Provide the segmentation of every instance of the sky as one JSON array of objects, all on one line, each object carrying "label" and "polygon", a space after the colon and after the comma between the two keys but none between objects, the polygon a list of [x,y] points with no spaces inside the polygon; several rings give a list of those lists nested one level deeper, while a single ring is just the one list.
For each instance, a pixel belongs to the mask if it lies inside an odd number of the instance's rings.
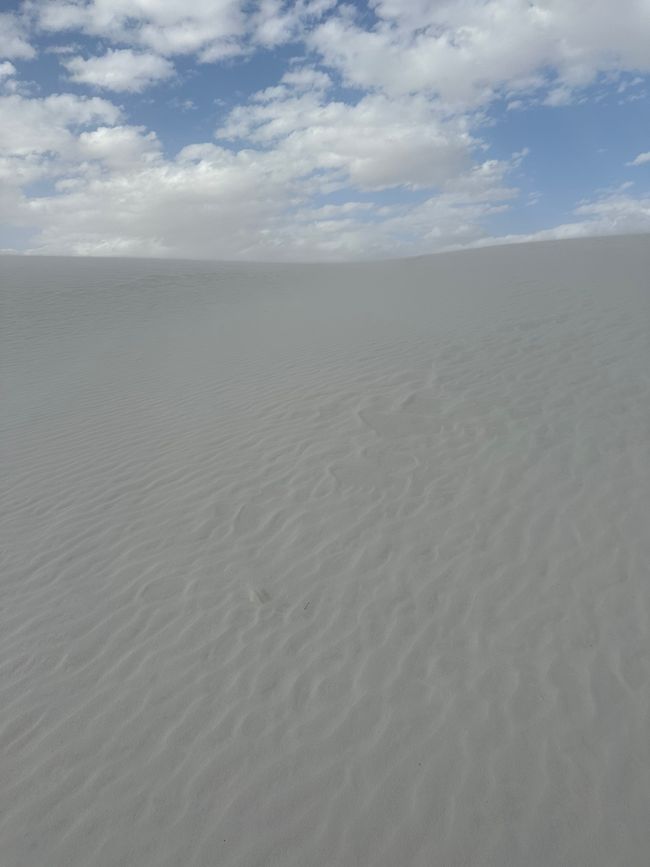
[{"label": "sky", "polygon": [[650,231],[650,0],[166,0],[0,0],[0,251],[48,254],[142,256],[271,261],[350,260],[414,255],[496,243]]}]

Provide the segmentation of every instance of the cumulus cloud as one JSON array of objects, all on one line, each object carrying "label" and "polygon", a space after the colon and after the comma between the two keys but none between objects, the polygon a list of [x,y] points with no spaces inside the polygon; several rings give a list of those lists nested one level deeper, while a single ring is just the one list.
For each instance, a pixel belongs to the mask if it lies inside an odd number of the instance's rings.
[{"label": "cumulus cloud", "polygon": [[589,201],[583,202],[572,213],[577,219],[533,233],[516,235],[512,234],[499,237],[487,236],[474,242],[469,246],[484,246],[496,243],[520,243],[532,241],[561,240],[574,238],[628,234],[641,234],[650,232],[650,197],[646,195],[635,196],[628,192],[628,187],[624,185],[617,191],[605,193]]},{"label": "cumulus cloud", "polygon": [[300,35],[302,28],[319,19],[327,12],[337,6],[337,0],[294,0],[290,2],[283,0],[257,0],[249,20],[249,29],[252,42],[263,47],[270,48],[283,44]]},{"label": "cumulus cloud", "polygon": [[[189,4],[184,0],[91,0],[80,3],[69,0],[48,0],[34,5],[40,28],[54,32],[72,30],[151,50],[162,55],[195,54],[204,60],[215,61],[243,51],[243,40],[251,26],[244,11],[244,0],[198,0]],[[266,27],[269,37],[269,45],[278,42],[271,31],[276,25],[273,14],[276,10],[264,0],[257,14],[257,28],[262,32]]]},{"label": "cumulus cloud", "polygon": [[[0,203],[11,216],[11,223],[36,230],[34,251],[55,253],[176,256],[240,259],[334,259],[414,254],[487,242],[486,219],[508,208],[519,192],[508,180],[526,157],[525,151],[503,160],[481,158],[482,144],[472,136],[464,119],[441,114],[432,101],[418,95],[393,99],[382,93],[370,93],[351,105],[330,98],[331,80],[320,70],[302,66],[285,73],[278,85],[253,95],[249,102],[232,110],[217,132],[217,141],[187,145],[172,159],[165,158],[154,132],[124,123],[119,109],[107,100],[62,94],[46,98],[6,97],[0,109],[12,122],[0,130]],[[556,236],[638,230],[648,223],[648,203],[620,190],[579,206],[574,223],[556,228]],[[21,186],[42,178],[55,182],[53,191],[31,198],[20,193]],[[378,190],[401,187],[404,196],[389,204],[372,199]],[[326,203],[331,193],[337,193],[338,203]]]},{"label": "cumulus cloud", "polygon": [[230,51],[229,44],[244,32],[244,19],[241,0],[197,0],[191,4],[183,0],[85,0],[81,3],[68,0],[48,0],[33,5],[40,28],[54,32],[75,30],[117,42],[141,46],[162,54],[186,54],[209,50],[216,56]]},{"label": "cumulus cloud", "polygon": [[114,124],[120,118],[120,110],[113,104],[98,97],[88,97],[69,94],[56,94],[42,98],[29,98],[14,94],[0,97],[0,114],[4,120],[0,127],[0,153],[5,155],[48,154],[63,156],[70,154],[76,143],[76,134],[85,128],[100,123]]},{"label": "cumulus cloud", "polygon": [[270,48],[301,39],[352,86],[398,94],[419,92],[437,96],[449,105],[469,107],[485,104],[498,95],[545,90],[548,105],[567,104],[576,91],[593,81],[598,73],[624,70],[650,71],[650,17],[646,0],[620,0],[614,15],[609,0],[408,0],[370,0],[374,20],[360,17],[358,6],[333,0],[202,0],[189,4],[184,0],[31,0],[26,5],[41,29],[52,32],[76,31],[164,56],[193,53],[199,61],[213,62],[249,51],[255,46]]},{"label": "cumulus cloud", "polygon": [[[490,128],[484,124],[491,100],[502,95],[513,108],[533,100],[551,106],[567,105],[602,72],[620,86],[622,72],[650,72],[648,0],[620,0],[615,16],[607,0],[370,0],[362,17],[360,5],[330,0],[26,0],[19,14],[2,17],[5,56],[28,61],[39,34],[65,34],[68,46],[51,46],[73,82],[114,92],[139,93],[174,74],[172,58],[184,54],[203,64],[301,41],[300,56],[264,88],[227,112],[210,141],[197,141],[166,157],[156,134],[133,121],[109,100],[63,93],[36,97],[27,89],[8,91],[18,77],[10,60],[0,63],[5,95],[0,98],[0,206],[5,224],[31,228],[38,252],[180,256],[238,259],[348,258],[421,253],[495,241],[485,229],[490,217],[510,208],[519,195],[514,179],[525,169],[525,150],[504,159],[492,159],[484,139]],[[650,229],[648,199],[621,188],[582,201],[568,222],[529,239]],[[650,162],[650,154],[639,154],[628,166]]]},{"label": "cumulus cloud", "polygon": [[27,29],[24,23],[20,17],[11,13],[5,14],[0,13],[0,58],[23,59],[30,59],[35,56],[35,51],[28,39]]},{"label": "cumulus cloud", "polygon": [[70,74],[73,81],[112,91],[140,92],[155,82],[168,78],[174,74],[173,64],[166,59],[153,54],[137,53],[129,49],[110,50],[102,56],[91,57],[86,59],[78,56],[65,60],[63,64]]},{"label": "cumulus cloud", "polygon": [[138,255],[245,256],[245,250],[259,248],[264,229],[270,229],[279,218],[286,203],[285,184],[291,177],[278,166],[258,161],[249,153],[235,154],[212,145],[182,151],[176,160],[154,162],[94,178],[61,194],[29,202],[27,215],[33,224],[41,227],[40,249],[52,251],[70,250],[77,253],[114,253],[127,252]]},{"label": "cumulus cloud", "polygon": [[10,61],[5,61],[0,63],[0,82],[4,79],[12,77],[16,74],[16,68]]},{"label": "cumulus cloud", "polygon": [[582,204],[575,210],[575,215],[586,218],[582,223],[586,228],[586,234],[623,234],[650,231],[650,197],[646,196],[635,197],[625,190],[616,192]]},{"label": "cumulus cloud", "polygon": [[487,101],[500,91],[548,87],[550,104],[563,104],[575,90],[592,81],[599,72],[623,69],[650,71],[650,17],[646,0],[620,0],[614,16],[609,0],[427,0],[371,0],[374,23],[359,19],[353,5],[329,0],[198,0],[190,5],[183,0],[34,0],[27,4],[41,28],[54,32],[74,30],[165,55],[194,54],[201,60],[214,61],[243,52],[253,44],[270,48],[301,37],[354,86],[382,89],[390,93],[431,92],[450,103],[472,105]]},{"label": "cumulus cloud", "polygon": [[593,81],[598,72],[616,69],[650,70],[650,21],[647,0],[621,0],[614,15],[608,0],[586,3],[582,0],[467,0],[457,3],[443,0],[377,0],[372,5],[378,22],[369,30],[348,13],[347,7],[315,28],[307,39],[328,65],[339,70],[350,84],[365,88],[379,88],[390,93],[428,92],[453,105],[475,106],[487,102],[502,90],[523,89],[539,83],[534,74],[542,73],[548,87],[555,92],[554,102],[565,101],[569,93]]},{"label": "cumulus cloud", "polygon": [[0,130],[0,221],[7,225],[31,225],[26,209],[29,199],[23,188],[38,181],[54,181],[67,175],[85,172],[79,147],[79,136],[101,124],[115,124],[120,118],[120,110],[111,103],[97,97],[88,98],[69,94],[56,94],[43,98],[29,98],[17,93],[0,96],[0,115],[3,119]]},{"label": "cumulus cloud", "polygon": [[304,27],[318,20],[337,5],[337,0],[254,0],[199,0],[189,3],[184,0],[29,0],[28,4],[42,29],[52,32],[77,31],[107,39],[113,42],[144,48],[164,56],[194,54],[202,62],[214,62],[243,53],[253,45],[272,48],[298,37]]},{"label": "cumulus cloud", "polygon": [[[11,121],[0,129],[0,187],[10,224],[29,227],[36,232],[34,248],[40,252],[274,259],[342,258],[426,251],[482,236],[481,219],[504,206],[514,192],[504,181],[514,162],[474,161],[475,142],[462,121],[440,118],[428,101],[417,97],[392,102],[382,94],[368,95],[352,105],[328,99],[330,79],[318,70],[300,66],[287,73],[276,88],[256,94],[249,103],[232,111],[219,131],[220,141],[189,145],[167,160],[154,133],[125,123],[119,109],[105,99],[64,94],[43,98],[5,97],[0,109]],[[358,191],[370,192],[398,185],[412,191],[437,186],[412,205],[400,203],[389,206],[358,200]],[[37,180],[48,180],[53,186],[39,195],[26,196],[20,188]],[[322,198],[335,191],[345,199],[341,204],[324,204]],[[235,148],[228,137],[247,140]]]},{"label": "cumulus cloud", "polygon": [[[327,99],[327,79],[314,71],[300,70],[284,77],[283,84],[256,95],[250,103],[233,110],[225,123],[216,133],[223,140],[243,139],[281,153],[305,178],[317,171],[331,182],[350,184],[364,190],[377,190],[400,185],[413,189],[445,183],[469,167],[471,150],[475,143],[462,120],[443,120],[429,101],[422,97],[393,100],[381,94],[368,94],[355,105]],[[311,80],[323,88],[304,90],[304,85]]]},{"label": "cumulus cloud", "polygon": [[79,254],[120,254],[242,259],[298,259],[341,258],[426,252],[460,242],[469,242],[483,235],[480,219],[503,206],[490,201],[492,193],[506,197],[508,192],[485,189],[482,198],[451,190],[413,207],[395,206],[373,211],[364,203],[309,208],[308,197],[290,168],[274,153],[258,160],[249,152],[232,153],[212,144],[187,148],[174,160],[134,168],[129,172],[93,177],[85,182],[62,187],[59,194],[26,201],[23,214],[26,221],[40,228],[39,252],[73,252]]},{"label": "cumulus cloud", "polygon": [[98,160],[108,168],[122,170],[135,166],[140,167],[157,162],[160,158],[161,148],[155,133],[146,131],[144,127],[119,125],[110,127],[100,126],[92,130],[82,132],[77,139],[79,156],[83,159]]},{"label": "cumulus cloud", "polygon": [[156,158],[160,148],[155,135],[137,127],[115,125],[120,119],[120,109],[103,99],[60,94],[42,98],[28,98],[16,93],[0,97],[0,113],[6,121],[0,126],[0,198],[3,221],[7,224],[23,225],[27,216],[26,207],[27,197],[20,190],[36,181],[63,182],[63,188],[70,188],[71,184],[84,184],[92,176]]},{"label": "cumulus cloud", "polygon": [[645,164],[650,163],[650,152],[644,152],[638,154],[633,160],[627,163],[628,166],[640,166]]}]

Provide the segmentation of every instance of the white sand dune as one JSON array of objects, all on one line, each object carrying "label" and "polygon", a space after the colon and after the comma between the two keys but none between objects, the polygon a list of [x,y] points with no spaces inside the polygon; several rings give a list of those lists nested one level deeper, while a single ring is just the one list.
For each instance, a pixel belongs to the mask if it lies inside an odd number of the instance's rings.
[{"label": "white sand dune", "polygon": [[646,867],[650,857],[650,304],[650,238],[623,237],[487,249],[398,262],[356,265],[219,265],[184,262],[2,258],[2,566],[0,632],[0,864],[4,867],[272,867],[509,867]]}]

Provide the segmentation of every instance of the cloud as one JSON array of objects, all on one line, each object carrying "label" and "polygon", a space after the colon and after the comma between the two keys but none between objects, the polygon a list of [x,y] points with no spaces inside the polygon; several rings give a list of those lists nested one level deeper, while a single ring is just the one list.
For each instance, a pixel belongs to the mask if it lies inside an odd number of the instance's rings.
[{"label": "cloud", "polygon": [[321,71],[311,67],[302,67],[293,69],[287,72],[282,76],[281,83],[301,92],[310,91],[322,92],[327,90],[331,87],[332,83],[330,76]]},{"label": "cloud", "polygon": [[2,61],[0,64],[0,94],[7,94],[19,92],[20,84],[16,77],[17,71],[15,66],[9,61]]},{"label": "cloud", "polygon": [[640,153],[631,161],[625,165],[632,166],[640,166],[650,162],[650,152],[643,152],[645,153]]},{"label": "cloud", "polygon": [[0,153],[5,155],[48,154],[63,157],[71,154],[75,147],[76,133],[98,123],[113,124],[120,118],[120,110],[111,103],[98,97],[88,97],[69,94],[55,94],[42,98],[28,98],[15,94],[0,97],[0,114],[4,120],[0,127]]},{"label": "cloud", "polygon": [[[236,107],[216,134],[223,141],[246,140],[257,146],[281,153],[305,178],[319,171],[320,177],[341,185],[349,184],[363,190],[377,190],[398,186],[414,189],[446,183],[471,166],[471,150],[477,145],[463,120],[443,120],[429,101],[422,97],[394,100],[380,94],[369,94],[355,104],[327,100],[328,79],[317,71],[302,69],[284,76],[282,84],[255,95],[249,104]],[[320,88],[312,87],[305,91],[310,81]]]},{"label": "cloud", "polygon": [[3,119],[0,129],[0,211],[4,225],[31,225],[27,211],[28,195],[23,191],[28,185],[41,181],[54,182],[60,177],[85,171],[79,146],[80,135],[100,124],[115,124],[120,118],[119,108],[98,97],[82,97],[69,94],[56,94],[43,98],[28,98],[16,93],[0,96],[0,115]]},{"label": "cloud", "polygon": [[277,154],[258,160],[250,152],[234,154],[211,144],[190,148],[171,161],[163,161],[125,173],[113,173],[62,189],[60,194],[28,200],[22,212],[26,222],[39,229],[38,252],[90,254],[119,254],[241,259],[339,259],[427,252],[461,242],[466,243],[484,235],[480,219],[504,206],[490,202],[490,190],[486,189],[482,198],[452,191],[430,198],[414,208],[386,207],[380,213],[367,203],[349,202],[340,206],[311,207],[289,167],[284,172]]},{"label": "cloud", "polygon": [[[545,91],[548,105],[566,105],[577,91],[594,81],[598,73],[625,70],[650,72],[650,19],[646,0],[620,0],[614,16],[609,0],[388,0],[368,0],[373,19],[361,18],[359,7],[334,0],[201,0],[190,4],[185,0],[30,0],[25,6],[41,29],[50,32],[75,31],[164,56],[193,54],[201,62],[213,62],[250,51],[256,46],[270,48],[301,39],[352,86],[394,94],[425,93],[459,109],[480,106],[506,92],[513,99],[538,90]],[[22,27],[12,18],[14,29]]]},{"label": "cloud", "polygon": [[113,91],[140,92],[156,82],[171,77],[174,72],[173,64],[166,59],[153,54],[137,53],[129,49],[110,50],[102,56],[92,57],[87,59],[77,56],[63,62],[73,81]]},{"label": "cloud", "polygon": [[77,253],[128,253],[136,255],[245,256],[246,249],[259,246],[264,229],[274,225],[286,203],[284,191],[288,175],[247,153],[234,154],[211,144],[181,152],[176,160],[155,162],[93,178],[61,194],[29,202],[25,217],[42,230],[39,248],[46,251],[69,251]]},{"label": "cloud", "polygon": [[55,182],[62,178],[73,179],[76,184],[108,171],[124,171],[132,167],[155,163],[160,153],[160,145],[155,134],[143,128],[119,124],[122,115],[117,107],[103,99],[61,94],[39,99],[13,94],[0,98],[0,111],[7,121],[0,127],[0,185],[18,187],[43,179]]},{"label": "cloud", "polygon": [[144,165],[156,163],[160,159],[161,148],[155,133],[146,131],[144,127],[118,125],[112,127],[100,126],[90,131],[83,131],[78,138],[78,154],[83,159],[98,160],[107,168],[122,170],[136,166],[141,169]]},{"label": "cloud", "polygon": [[571,92],[592,82],[599,72],[617,69],[650,70],[650,18],[646,0],[621,0],[615,16],[607,0],[586,3],[582,0],[467,0],[453,3],[442,0],[377,0],[372,4],[377,23],[368,30],[345,10],[317,26],[307,38],[326,64],[340,71],[348,83],[363,88],[378,88],[393,94],[420,92],[432,93],[450,105],[470,107],[485,104],[503,91],[539,87],[538,75],[553,94],[550,103],[565,104]]},{"label": "cloud", "polygon": [[[27,36],[65,34],[66,46],[51,46],[75,83],[117,92],[138,92],[175,74],[171,58],[186,54],[202,64],[302,40],[301,59],[293,58],[275,80],[224,115],[212,141],[197,141],[166,157],[155,133],[126,118],[108,99],[65,94],[31,98],[8,60],[0,64],[5,96],[0,96],[0,206],[5,224],[30,228],[35,252],[150,255],[240,259],[335,259],[412,254],[495,242],[487,229],[491,217],[510,208],[520,195],[513,180],[525,169],[525,150],[503,159],[490,158],[486,141],[491,100],[502,96],[512,108],[529,104],[566,105],[582,97],[584,88],[603,72],[615,89],[623,82],[622,71],[650,72],[650,21],[643,14],[649,0],[620,0],[615,17],[607,0],[369,0],[362,16],[360,5],[329,0],[27,0],[0,33],[19,60],[34,56]],[[526,239],[650,229],[648,199],[621,188],[597,194],[580,204],[565,223]],[[650,162],[650,154],[639,154],[629,165]],[[86,56],[98,42],[102,55]],[[176,109],[187,94],[177,93]]]},{"label": "cloud", "polygon": [[[462,119],[445,119],[428,100],[416,96],[395,101],[381,94],[370,94],[351,105],[330,98],[331,80],[320,70],[304,66],[288,70],[277,86],[255,94],[248,103],[233,110],[218,133],[219,141],[188,145],[170,160],[164,157],[156,135],[140,126],[126,125],[119,109],[105,99],[61,94],[44,98],[4,97],[0,109],[9,120],[0,130],[0,197],[9,225],[26,227],[35,233],[33,249],[39,252],[179,256],[204,258],[269,259],[347,258],[429,251],[451,243],[476,239],[485,233],[480,220],[503,207],[516,192],[504,180],[517,161],[475,160],[476,143]],[[414,200],[389,205],[374,198],[378,190],[397,187]],[[48,182],[39,194],[25,194],[24,187],[37,181]],[[326,200],[334,192],[341,199],[336,203]]]},{"label": "cloud", "polygon": [[165,56],[194,54],[200,62],[214,62],[246,52],[253,45],[272,48],[299,37],[304,27],[319,19],[337,5],[337,0],[259,0],[252,4],[247,0],[196,0],[190,3],[185,0],[48,0],[39,2],[31,1],[29,5],[41,29],[52,32],[77,31],[119,43],[146,49]]},{"label": "cloud", "polygon": [[245,18],[242,12],[242,0],[198,0],[190,4],[185,0],[87,0],[81,3],[68,0],[46,0],[32,5],[40,28],[53,32],[76,30],[94,36],[98,36],[120,43],[143,47],[160,54],[187,54],[210,51],[214,58],[229,54],[232,50],[231,43],[243,34]]},{"label": "cloud", "polygon": [[35,55],[35,51],[28,40],[26,28],[21,18],[16,15],[0,13],[0,58],[23,59],[32,59]]},{"label": "cloud", "polygon": [[71,43],[73,44],[53,45],[47,46],[44,50],[45,53],[63,56],[66,55],[72,55],[77,53],[81,50],[81,46],[76,43]]},{"label": "cloud", "polygon": [[248,25],[251,35],[251,40],[254,44],[269,48],[284,44],[302,35],[303,28],[319,19],[337,5],[337,0],[294,0],[288,3],[284,0],[258,0],[256,7],[249,20]]},{"label": "cloud", "polygon": [[484,246],[496,243],[518,243],[531,241],[558,240],[574,238],[628,234],[641,234],[650,232],[650,197],[646,195],[636,196],[629,194],[626,187],[614,192],[606,193],[592,200],[581,203],[573,212],[578,219],[530,234],[508,235],[500,237],[488,236],[477,241],[471,246]]},{"label": "cloud", "polygon": [[14,76],[16,73],[16,68],[10,61],[0,62],[0,80]]},{"label": "cloud", "polygon": [[650,231],[650,197],[646,196],[635,197],[622,191],[601,197],[592,201],[581,204],[575,211],[576,215],[587,218],[583,222],[588,234],[624,234]]},{"label": "cloud", "polygon": [[[534,235],[495,238],[487,232],[484,221],[508,208],[519,192],[507,180],[527,156],[522,151],[508,160],[476,159],[473,141],[462,128],[434,114],[429,104],[416,97],[392,103],[384,95],[370,95],[351,106],[327,100],[326,89],[317,94],[300,90],[309,76],[302,73],[280,85],[279,93],[235,110],[225,124],[255,139],[255,146],[226,147],[222,144],[205,142],[186,146],[172,159],[165,159],[156,136],[142,128],[123,124],[119,110],[106,100],[62,95],[44,99],[6,97],[0,108],[13,122],[0,130],[0,205],[11,218],[5,222],[35,231],[32,251],[94,255],[143,255],[241,259],[347,259],[416,254],[490,243],[650,230],[650,201],[621,188],[579,205],[572,221]],[[443,158],[437,188],[420,186],[422,171],[428,184],[431,168],[417,165],[418,142],[437,137],[451,147],[457,162],[451,171]],[[374,188],[397,182],[407,190],[421,190],[390,202],[374,199]],[[399,136],[400,125],[421,131],[409,144],[409,159],[395,159],[404,145]],[[40,195],[24,196],[20,187],[37,180],[53,180],[54,188]],[[336,190],[337,202],[327,201],[328,194]],[[434,147],[428,158],[439,159]]]}]

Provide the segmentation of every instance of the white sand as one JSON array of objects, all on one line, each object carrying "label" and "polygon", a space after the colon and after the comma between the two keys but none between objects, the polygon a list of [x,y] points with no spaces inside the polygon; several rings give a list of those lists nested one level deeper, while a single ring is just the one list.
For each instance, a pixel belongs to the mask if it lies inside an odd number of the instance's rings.
[{"label": "white sand", "polygon": [[483,867],[646,867],[650,858],[650,373],[649,310],[650,238],[615,238],[490,249],[387,264],[332,266],[257,266],[99,260],[1,258],[3,403],[2,570],[0,632],[0,864],[4,867],[272,867]]}]

